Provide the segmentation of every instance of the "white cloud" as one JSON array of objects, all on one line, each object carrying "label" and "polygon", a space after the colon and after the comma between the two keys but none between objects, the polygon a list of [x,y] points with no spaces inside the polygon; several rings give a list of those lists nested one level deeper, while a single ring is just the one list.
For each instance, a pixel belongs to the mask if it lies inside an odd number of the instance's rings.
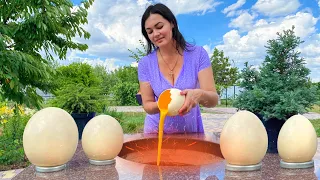
[{"label": "white cloud", "polygon": [[138,67],[138,62],[132,62],[130,66],[133,67]]},{"label": "white cloud", "polygon": [[95,66],[100,65],[106,68],[106,71],[109,72],[113,71],[119,68],[119,65],[115,65],[115,63],[117,60],[112,58],[110,59],[101,60],[100,58],[96,59],[89,59],[87,58],[82,61],[84,63],[86,63],[94,67]]},{"label": "white cloud", "polygon": [[320,34],[315,34],[311,36],[310,37],[310,38],[298,48],[298,52],[299,50],[301,52],[301,56],[305,57],[305,59],[307,63],[307,67],[311,70],[311,75],[313,83],[314,82],[320,82]]},{"label": "white cloud", "polygon": [[207,52],[210,58],[212,56],[214,48],[213,50],[212,48],[211,50],[210,45],[204,45],[203,47]]},{"label": "white cloud", "polygon": [[[320,82],[320,63],[317,64],[319,65],[315,65],[309,66],[310,65],[306,66],[310,69],[311,72],[310,75],[312,83],[313,82]],[[319,55],[318,60],[320,57]]]},{"label": "white cloud", "polygon": [[318,1],[318,5],[320,8],[320,0]]},{"label": "white cloud", "polygon": [[164,4],[170,8],[175,15],[182,14],[195,13],[204,14],[208,12],[212,12],[215,11],[215,7],[221,4],[223,2],[219,2],[215,0],[191,0],[193,1],[187,0],[160,0],[160,2]]},{"label": "white cloud", "polygon": [[236,10],[240,8],[245,4],[246,0],[238,0],[237,2],[225,8],[222,12],[225,14],[227,14],[227,18],[228,17],[234,16],[237,12]]},{"label": "white cloud", "polygon": [[301,49],[300,47],[300,51],[302,52],[302,54],[308,57],[315,57],[320,56],[320,34],[319,34],[312,36],[309,41],[306,42],[302,44]]},{"label": "white cloud", "polygon": [[137,3],[139,6],[145,6],[151,4],[148,0],[138,0]]},{"label": "white cloud", "polygon": [[[237,65],[242,66],[245,61],[249,61],[251,64],[256,65],[260,64],[263,60],[266,54],[266,46],[268,40],[273,39],[277,37],[276,33],[281,32],[286,29],[291,29],[292,25],[296,26],[295,27],[295,34],[305,41],[303,48],[303,55],[307,57],[311,57],[309,53],[313,52],[315,57],[320,55],[315,53],[318,52],[319,43],[313,36],[316,30],[315,26],[318,20],[317,18],[314,18],[312,14],[299,12],[294,15],[288,16],[270,21],[264,19],[260,19],[254,22],[252,28],[246,34],[242,35],[239,30],[235,29],[228,31],[223,37],[223,43],[217,46],[216,46],[219,50],[223,50],[227,56],[236,61]],[[314,61],[320,62],[320,59],[314,59]]]},{"label": "white cloud", "polygon": [[119,68],[120,66],[115,63],[119,61],[119,60],[112,58],[107,58],[103,60],[99,58],[84,58],[77,55],[76,51],[70,51],[72,52],[68,52],[66,59],[67,60],[60,60],[57,62],[61,65],[68,65],[75,62],[78,63],[86,63],[94,67],[95,66],[99,65],[104,66],[107,72],[111,72]]},{"label": "white cloud", "polygon": [[258,19],[254,25],[256,27],[262,26],[261,27],[265,25],[268,25],[268,22],[264,19],[259,19],[259,21]]},{"label": "white cloud", "polygon": [[[91,34],[91,38],[88,40],[77,38],[76,41],[88,44],[89,48],[86,52],[76,52],[79,54],[84,54],[106,58],[115,58],[125,60],[129,63],[134,60],[129,57],[130,54],[128,48],[133,50],[138,47],[140,48],[139,39],[145,40],[141,32],[141,17],[144,11],[152,1],[144,0],[140,0],[136,1],[132,0],[120,0],[116,1],[112,0],[95,0],[93,4],[88,11],[88,24],[83,27]],[[195,13],[205,14],[203,13],[214,11],[216,6],[221,3],[214,0],[199,0],[189,1],[177,0],[173,1],[163,0],[159,2],[166,4],[176,15],[180,14]]]},{"label": "white cloud", "polygon": [[299,0],[258,0],[254,6],[252,8],[265,15],[270,16],[276,16],[287,15],[296,12],[296,11],[300,6]]},{"label": "white cloud", "polygon": [[256,15],[252,15],[245,11],[236,18],[231,20],[230,24],[229,22],[229,27],[239,28],[242,31],[246,31],[251,29],[253,25],[253,20],[255,19]]}]

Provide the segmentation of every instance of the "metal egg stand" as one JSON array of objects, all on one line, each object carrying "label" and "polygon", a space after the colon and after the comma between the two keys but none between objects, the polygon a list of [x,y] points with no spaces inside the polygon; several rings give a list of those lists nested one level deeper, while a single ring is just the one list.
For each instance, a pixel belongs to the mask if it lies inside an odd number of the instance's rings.
[{"label": "metal egg stand", "polygon": [[[35,170],[40,173],[56,172],[59,171],[66,169],[67,165],[65,164],[62,165],[50,167],[47,167],[35,166]],[[89,159],[89,163],[93,165],[101,166],[106,165],[110,165],[115,164],[116,160],[115,159],[107,160],[95,160]]]}]

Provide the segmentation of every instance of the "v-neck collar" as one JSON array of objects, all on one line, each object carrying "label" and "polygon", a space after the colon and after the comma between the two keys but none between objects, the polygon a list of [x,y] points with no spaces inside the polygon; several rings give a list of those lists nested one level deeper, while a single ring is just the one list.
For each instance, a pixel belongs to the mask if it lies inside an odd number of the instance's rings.
[{"label": "v-neck collar", "polygon": [[182,73],[184,69],[185,64],[185,60],[186,60],[185,56],[186,54],[184,49],[183,51],[183,56],[182,58],[183,62],[182,67],[177,77],[173,83],[174,83],[173,85],[168,81],[170,80],[167,80],[165,76],[164,76],[160,70],[158,57],[157,55],[158,47],[155,51],[155,57],[159,74],[160,74],[161,78],[163,78],[167,84],[174,88],[177,87],[178,81],[179,83],[178,79],[179,80]]}]

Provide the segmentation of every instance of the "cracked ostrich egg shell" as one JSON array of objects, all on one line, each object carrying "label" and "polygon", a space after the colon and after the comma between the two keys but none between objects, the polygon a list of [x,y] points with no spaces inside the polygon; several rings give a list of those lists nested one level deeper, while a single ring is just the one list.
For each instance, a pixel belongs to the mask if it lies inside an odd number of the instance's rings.
[{"label": "cracked ostrich egg shell", "polygon": [[170,94],[170,101],[168,105],[168,111],[167,116],[175,116],[179,114],[179,110],[183,105],[185,100],[185,96],[184,95],[180,95],[181,90],[175,88],[171,88],[170,90],[169,88]]},{"label": "cracked ostrich egg shell", "polygon": [[277,145],[278,147],[278,152],[283,161],[287,162],[291,162],[298,163],[311,161],[317,150],[317,137],[316,132],[313,126],[309,120],[305,117],[301,115],[295,115],[286,120],[279,133]]},{"label": "cracked ostrich egg shell", "polygon": [[37,166],[44,167],[50,167],[62,165],[68,162],[73,156],[76,150],[78,143],[78,129],[76,124],[74,120],[70,114],[64,110],[59,108],[53,107],[49,107],[41,110],[37,112],[31,117],[26,126],[24,130],[23,137],[23,145],[25,153],[27,157],[31,163]]},{"label": "cracked ostrich egg shell", "polygon": [[86,125],[83,131],[82,140],[82,146],[85,153],[88,158],[92,160],[109,160],[114,159],[118,155],[122,148],[124,139],[123,138],[123,130],[121,126],[117,120],[111,116],[107,115],[100,115],[91,119]]},{"label": "cracked ostrich egg shell", "polygon": [[266,130],[263,124],[259,118],[254,114],[248,111],[239,111],[229,118],[225,124],[221,133],[220,140],[220,145],[221,151],[224,157],[229,164],[234,165],[254,165],[260,163],[265,155],[267,151],[268,143],[268,139]]}]

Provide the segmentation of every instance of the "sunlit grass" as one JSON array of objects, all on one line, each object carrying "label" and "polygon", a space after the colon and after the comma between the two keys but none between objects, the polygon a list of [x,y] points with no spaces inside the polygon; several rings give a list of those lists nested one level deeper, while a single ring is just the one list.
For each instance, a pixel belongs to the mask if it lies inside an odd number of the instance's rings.
[{"label": "sunlit grass", "polygon": [[121,125],[125,134],[140,133],[144,132],[143,131],[144,124],[144,120],[146,115],[146,113],[140,112],[125,112],[121,121]]},{"label": "sunlit grass", "polygon": [[320,106],[318,105],[314,105],[310,111],[311,112],[313,112],[320,113]]},{"label": "sunlit grass", "polygon": [[313,125],[316,131],[318,137],[320,137],[320,119],[316,119],[314,120],[310,120],[310,121]]}]

